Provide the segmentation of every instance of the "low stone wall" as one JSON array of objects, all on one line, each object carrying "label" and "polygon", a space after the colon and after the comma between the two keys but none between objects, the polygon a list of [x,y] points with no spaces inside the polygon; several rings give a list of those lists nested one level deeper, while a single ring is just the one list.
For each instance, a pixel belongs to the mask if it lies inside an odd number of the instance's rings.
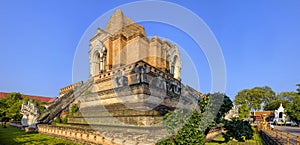
[{"label": "low stone wall", "polygon": [[[49,125],[39,124],[38,127],[38,132],[44,134],[64,139],[83,144],[92,144],[115,145],[127,144],[134,145],[143,145],[147,144],[150,145],[154,145],[155,143],[154,141],[158,139],[150,135],[154,133],[149,132],[149,130],[141,128],[140,129],[127,127],[129,128],[125,129],[121,129],[122,131],[121,130],[120,132],[120,128],[114,127],[108,127],[102,126],[102,131],[98,130],[99,132],[96,131],[87,127],[78,125],[79,126],[75,127],[60,126],[53,126]],[[214,128],[209,133],[206,138],[206,142],[207,141],[222,133],[223,129],[221,128]],[[156,131],[156,135],[161,136]],[[124,133],[124,130],[128,130],[126,131]],[[159,129],[155,129],[153,130],[157,130]]]},{"label": "low stone wall", "polygon": [[68,127],[62,127],[47,125],[39,124],[38,127],[38,132],[44,134],[46,134],[52,136],[58,137],[63,139],[67,139],[78,143],[90,143],[97,144],[110,145],[114,145],[115,143],[108,140],[104,137],[103,137],[98,133],[91,130],[85,129],[79,129]]},{"label": "low stone wall", "polygon": [[10,122],[6,124],[8,125],[19,128],[23,128],[22,124],[21,124],[17,122]]},{"label": "low stone wall", "polygon": [[224,129],[220,127],[218,127],[211,129],[211,130],[206,136],[206,142],[208,142],[212,140],[217,136],[223,133],[221,132],[224,132]]},{"label": "low stone wall", "polygon": [[111,145],[130,144],[138,145],[141,144],[155,144],[153,143],[140,141],[126,138],[127,137],[118,136],[120,137],[114,137],[115,134],[111,133],[113,135],[108,135],[108,132],[103,132],[105,135],[105,137],[100,134],[100,133],[95,131],[92,129],[77,128],[69,127],[53,126],[49,125],[39,124],[38,127],[38,132],[44,134],[56,137],[73,141],[78,143],[87,144],[96,144]]}]

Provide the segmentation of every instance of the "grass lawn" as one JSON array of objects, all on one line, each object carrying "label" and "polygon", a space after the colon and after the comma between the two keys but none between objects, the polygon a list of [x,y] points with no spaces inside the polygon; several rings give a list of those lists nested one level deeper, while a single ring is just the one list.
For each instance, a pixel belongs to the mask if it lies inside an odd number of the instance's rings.
[{"label": "grass lawn", "polygon": [[13,127],[9,126],[6,128],[2,128],[4,127],[0,126],[0,145],[21,145],[25,144],[30,145],[34,144],[39,145],[74,145],[76,144],[71,142],[51,137],[46,135],[35,133],[27,133],[23,131],[18,128]]},{"label": "grass lawn", "polygon": [[227,144],[234,145],[264,145],[261,138],[259,134],[255,133],[252,140],[248,140],[245,142],[241,142],[231,141],[227,143],[223,142],[226,140],[222,137],[222,135],[219,136],[215,138],[210,142],[205,144],[208,145],[229,145]]}]

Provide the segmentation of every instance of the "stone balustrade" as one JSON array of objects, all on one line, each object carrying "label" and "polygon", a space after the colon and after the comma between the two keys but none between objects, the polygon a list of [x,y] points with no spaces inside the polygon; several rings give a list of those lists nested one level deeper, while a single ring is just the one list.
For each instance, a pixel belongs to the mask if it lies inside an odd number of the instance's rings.
[{"label": "stone balustrade", "polygon": [[38,132],[44,134],[61,138],[66,139],[80,143],[90,143],[99,144],[112,145],[117,143],[111,142],[113,141],[108,140],[104,137],[103,137],[98,133],[94,131],[86,129],[80,129],[64,127],[53,126],[40,124],[38,126]]},{"label": "stone balustrade", "polygon": [[42,123],[47,123],[52,120],[61,112],[72,102],[78,97],[82,94],[84,93],[84,91],[88,89],[93,83],[93,79],[90,79],[85,82],[85,83],[80,86],[78,86],[75,90],[71,90],[62,97],[57,101],[54,103],[44,111],[39,119]]},{"label": "stone balustrade", "polygon": [[[100,133],[92,129],[84,128],[86,129],[81,128],[67,127],[46,125],[42,124],[38,124],[38,132],[44,134],[64,139],[83,144],[94,144],[111,145],[132,144],[138,145],[141,144],[147,144],[151,145],[152,144],[156,144],[150,142],[151,139],[144,141],[134,140],[134,137],[130,138],[125,138],[126,134],[118,133],[106,132],[102,132]],[[141,138],[141,136],[137,136],[137,138]],[[105,137],[101,134],[101,133],[105,135]]]}]

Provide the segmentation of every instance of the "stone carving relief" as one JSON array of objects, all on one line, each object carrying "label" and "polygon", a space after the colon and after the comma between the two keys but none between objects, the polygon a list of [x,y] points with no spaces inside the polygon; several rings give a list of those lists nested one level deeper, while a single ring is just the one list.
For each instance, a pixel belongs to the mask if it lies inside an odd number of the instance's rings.
[{"label": "stone carving relief", "polygon": [[176,94],[179,95],[181,94],[181,83],[179,82],[175,82],[172,80],[168,79],[167,78],[166,83],[167,90],[170,94],[171,92]]},{"label": "stone carving relief", "polygon": [[38,123],[37,120],[39,118],[40,114],[38,107],[31,99],[27,102],[29,103],[23,102],[20,112],[23,116],[22,121],[21,119],[22,126],[28,126],[30,128],[36,128],[36,124]]},{"label": "stone carving relief", "polygon": [[166,83],[165,79],[160,76],[158,76],[156,82],[156,87],[164,90],[166,89]]},{"label": "stone carving relief", "polygon": [[151,72],[150,71],[150,69],[143,66],[139,66],[135,68],[134,69],[134,70],[137,74],[136,79],[138,84],[139,83],[147,83],[147,73]]},{"label": "stone carving relief", "polygon": [[114,87],[122,87],[128,85],[128,79],[125,75],[125,72],[123,71],[119,71],[115,74],[114,79]]}]

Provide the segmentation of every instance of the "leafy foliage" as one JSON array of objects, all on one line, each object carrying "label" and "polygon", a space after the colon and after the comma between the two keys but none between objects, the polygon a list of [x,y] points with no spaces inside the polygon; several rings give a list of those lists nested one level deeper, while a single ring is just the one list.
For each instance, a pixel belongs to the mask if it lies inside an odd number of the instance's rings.
[{"label": "leafy foliage", "polygon": [[[5,118],[6,121],[8,117],[8,120],[12,119],[16,121],[20,121],[22,118],[22,114],[20,114],[20,110],[23,102],[27,103],[30,99],[29,97],[22,98],[20,93],[12,92],[14,93],[11,93],[6,97],[2,99],[0,99],[0,116],[0,120],[2,120],[1,118]],[[41,103],[36,99],[31,100],[37,105],[40,111],[41,112],[45,110],[44,104],[46,103],[44,102]]]},{"label": "leafy foliage", "polygon": [[56,118],[55,118],[54,122],[57,123],[61,123],[61,119],[58,117]]},{"label": "leafy foliage", "polygon": [[21,94],[19,93],[14,92],[12,93],[11,93],[6,97],[2,99],[0,99],[0,114],[1,120],[5,119],[6,120],[14,119],[16,121],[20,121],[22,117],[22,114],[20,114],[20,110],[22,105],[22,101]]},{"label": "leafy foliage", "polygon": [[215,119],[216,123],[221,123],[223,117],[224,119],[225,115],[225,114],[231,110],[233,106],[233,102],[231,100],[228,96],[224,95],[223,102],[221,106]]},{"label": "leafy foliage", "polygon": [[278,108],[280,105],[281,103],[283,106],[284,107],[288,106],[288,105],[290,102],[286,100],[273,100],[275,101],[271,101],[270,103],[264,105],[264,110],[268,110],[273,111],[277,109],[278,109]]},{"label": "leafy foliage", "polygon": [[195,110],[191,112],[187,112],[183,110],[179,109],[172,112],[166,113],[168,114],[164,116],[164,125],[166,126],[167,130],[170,134],[175,134],[171,138],[159,141],[157,144],[188,144],[186,143],[193,144],[204,144],[205,139],[204,132],[199,130],[199,126],[201,121],[201,114],[197,111]]},{"label": "leafy foliage", "polygon": [[235,103],[239,108],[239,112],[241,117],[248,117],[248,114],[250,114],[250,111],[254,110],[255,111],[260,110],[261,108],[262,103],[268,104],[270,102],[274,100],[277,100],[277,96],[276,96],[274,91],[269,87],[267,86],[263,86],[265,87],[255,87],[251,89],[245,89],[241,91],[239,91],[235,98]]},{"label": "leafy foliage", "polygon": [[226,133],[223,133],[223,137],[225,138],[225,142],[229,142],[230,140],[235,139],[240,142],[245,142],[245,140],[248,140],[253,138],[254,132],[251,126],[250,122],[236,119],[231,120],[233,121],[229,121],[225,123],[224,127],[226,131]]},{"label": "leafy foliage", "polygon": [[238,93],[235,98],[235,102],[236,104],[239,108],[239,115],[242,119],[243,118],[249,117],[250,111],[257,110],[261,109],[261,105],[264,104],[264,110],[273,110],[277,109],[282,103],[284,107],[285,107],[287,115],[291,117],[292,120],[296,121],[300,121],[300,113],[299,115],[300,110],[299,106],[300,94],[300,84],[296,84],[297,87],[298,85],[297,92],[290,91],[292,92],[282,92],[276,95],[273,90],[269,87],[257,87],[250,89],[245,89],[239,92]]},{"label": "leafy foliage", "polygon": [[156,145],[174,145],[174,142],[169,138],[165,139],[162,139],[157,142]]},{"label": "leafy foliage", "polygon": [[68,121],[68,117],[66,116],[60,121],[63,123],[67,123]]},{"label": "leafy foliage", "polygon": [[296,121],[300,121],[300,112],[299,114],[300,110],[300,96],[296,96],[298,97],[292,98],[292,103],[289,104],[286,108],[286,112],[291,119]]},{"label": "leafy foliage", "polygon": [[71,106],[71,112],[72,114],[78,111],[79,109],[80,108],[76,105],[72,105],[74,106]]},{"label": "leafy foliage", "polygon": [[211,94],[205,94],[203,98],[201,98],[199,104],[200,110],[201,112],[205,112],[205,109],[208,103],[209,103],[210,95]]},{"label": "leafy foliage", "polygon": [[240,105],[238,110],[239,116],[239,118],[247,118],[249,116],[250,110],[249,106],[247,104],[244,104]]},{"label": "leafy foliage", "polygon": [[25,97],[24,99],[23,97],[23,102],[28,103],[29,101],[29,97]]},{"label": "leafy foliage", "polygon": [[5,116],[0,116],[0,122],[9,122],[9,118]]},{"label": "leafy foliage", "polygon": [[206,136],[212,128],[216,126],[223,121],[223,118],[228,111],[233,107],[233,104],[229,97],[224,94],[219,93],[215,93],[213,94],[208,94],[207,93],[206,98],[209,98],[208,101],[207,105],[204,108],[203,116],[202,121],[203,123],[200,128],[203,130],[205,130],[204,133]]},{"label": "leafy foliage", "polygon": [[205,144],[205,137],[208,133],[211,128],[222,121],[221,117],[224,117],[227,112],[232,108],[233,104],[229,97],[223,94],[219,93],[215,93],[213,94],[206,94],[205,97],[201,98],[199,104],[200,108],[192,111],[184,110],[176,110],[172,112],[167,113],[164,117],[164,124],[166,127],[169,134],[174,135],[170,138],[162,140],[160,140],[157,144]]},{"label": "leafy foliage", "polygon": [[283,104],[283,107],[285,107],[286,112],[289,117],[293,120],[298,121],[300,121],[300,115],[299,113],[300,109],[299,104],[300,106],[300,95],[296,92],[282,92],[278,94],[277,95],[278,100],[275,100],[268,103],[264,105],[264,110],[273,110],[277,109],[280,105],[281,104]]},{"label": "leafy foliage", "polygon": [[38,105],[38,107],[40,111],[41,112],[42,112],[46,109],[45,106]]},{"label": "leafy foliage", "polygon": [[292,99],[300,95],[296,92],[290,91],[292,92],[282,92],[278,94],[277,93],[277,98],[278,100],[282,100],[290,102],[292,101]]},{"label": "leafy foliage", "polygon": [[300,96],[300,84],[295,85],[298,86],[297,91],[297,92]]}]

